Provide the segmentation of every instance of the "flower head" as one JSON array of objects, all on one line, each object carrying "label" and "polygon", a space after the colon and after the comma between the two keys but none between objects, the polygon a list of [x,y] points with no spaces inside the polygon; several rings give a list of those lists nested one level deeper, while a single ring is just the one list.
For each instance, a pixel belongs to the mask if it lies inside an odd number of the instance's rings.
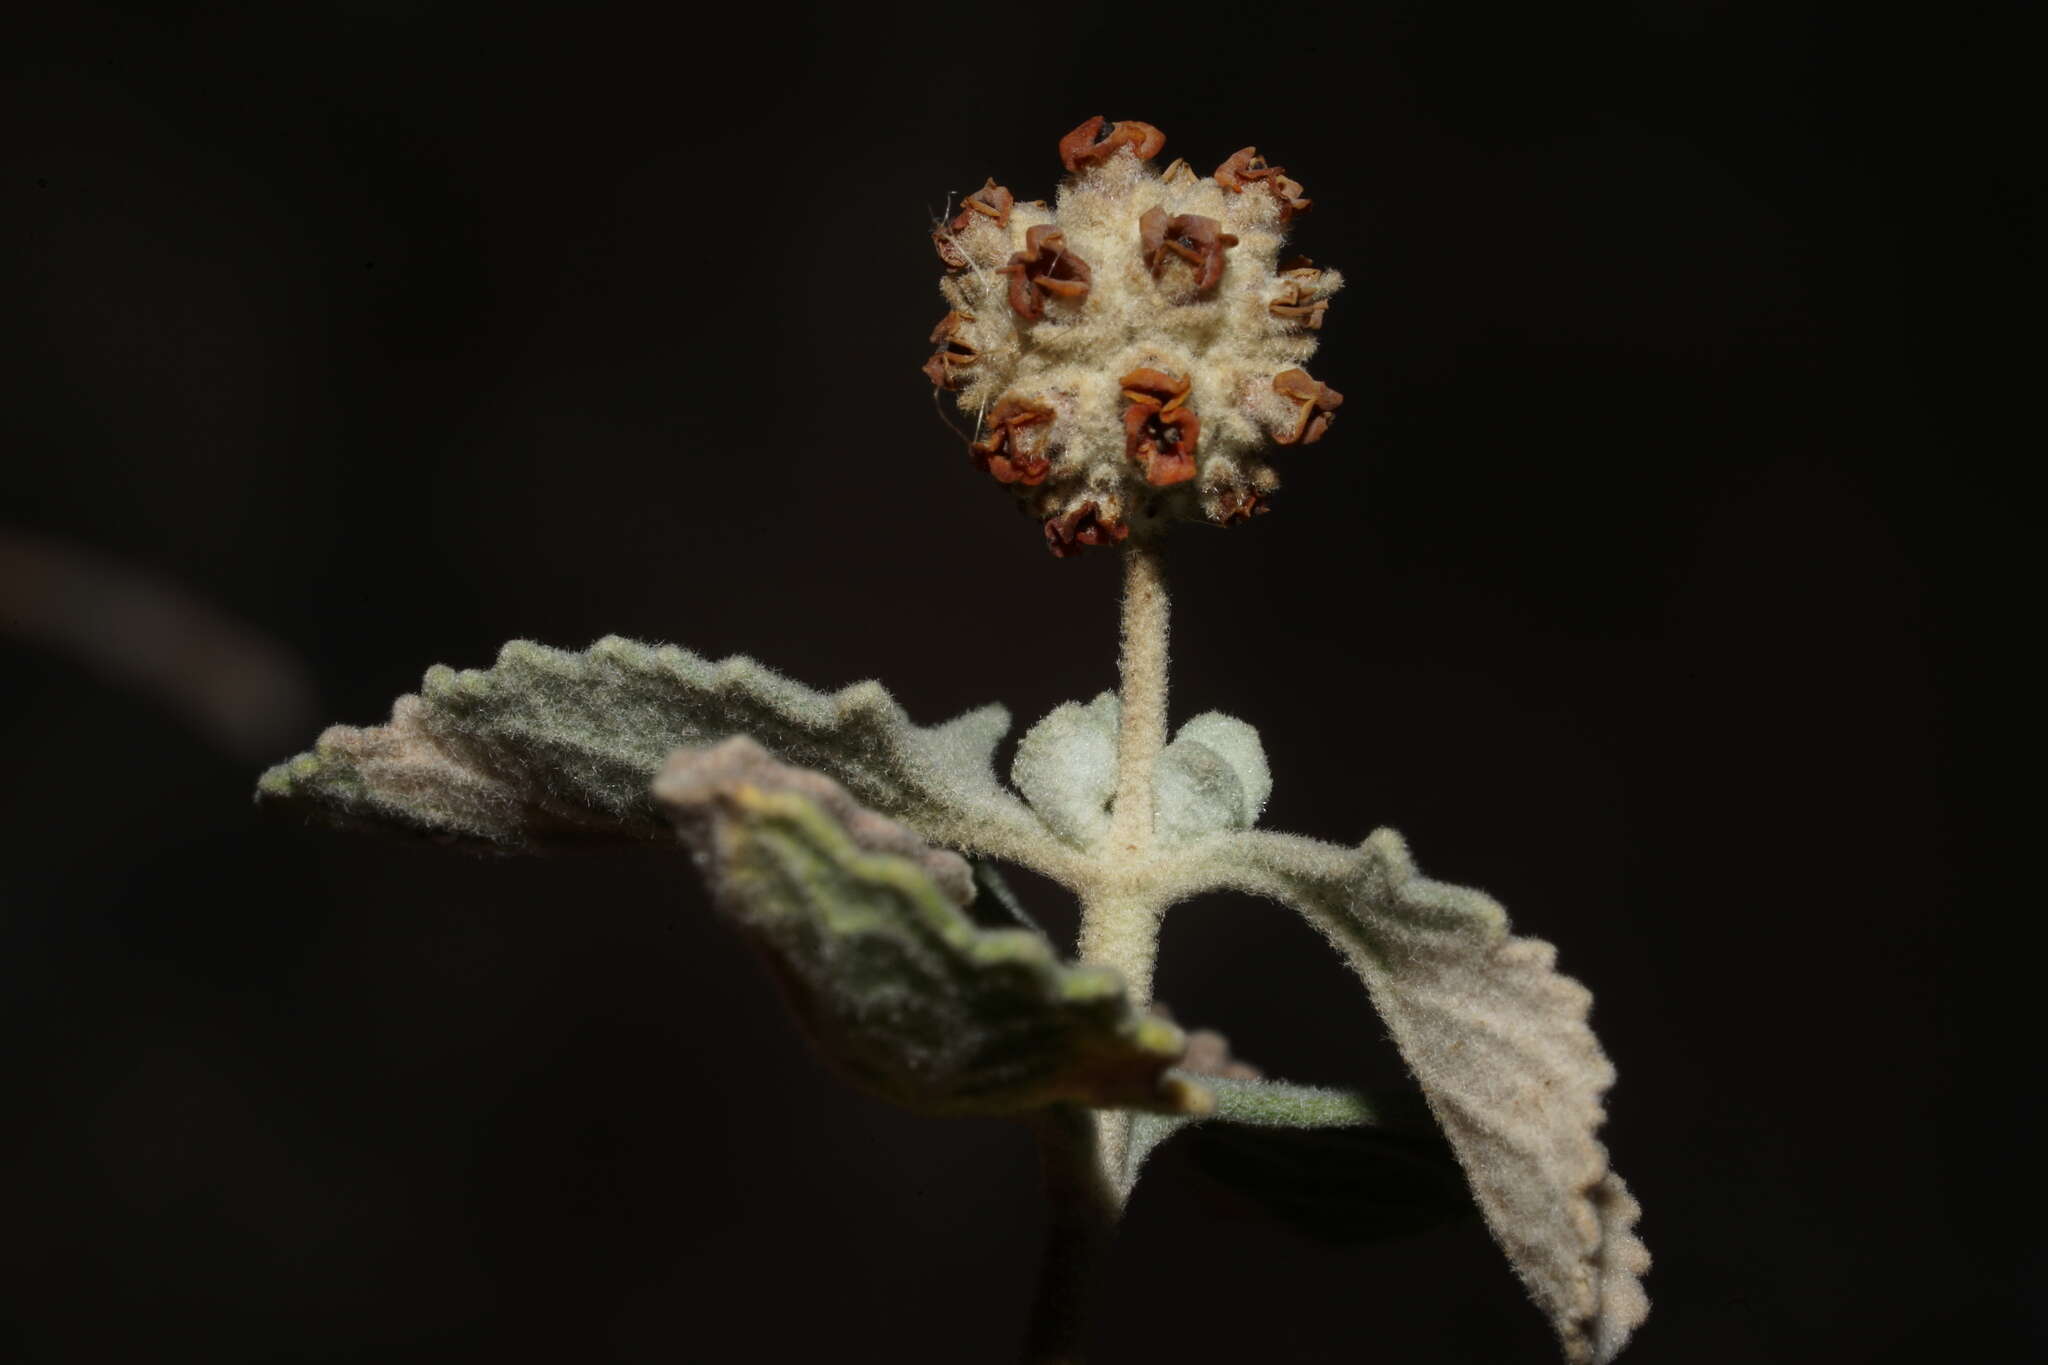
[{"label": "flower head", "polygon": [[1311,206],[1300,185],[1246,146],[1204,178],[1180,161],[1156,174],[1147,161],[1164,147],[1164,134],[1146,123],[1095,118],[1060,139],[1059,153],[1069,173],[1053,205],[1020,201],[991,179],[932,235],[948,271],[940,287],[950,308],[931,338],[937,348],[923,370],[976,423],[969,450],[974,465],[1003,484],[1043,526],[1049,550],[1061,556],[1124,539],[1133,524],[1185,518],[1229,526],[1265,509],[1279,478],[1264,456],[1270,446],[1314,443],[1328,431],[1343,396],[1303,370],[1340,277],[1301,258],[1280,259],[1287,221]]}]

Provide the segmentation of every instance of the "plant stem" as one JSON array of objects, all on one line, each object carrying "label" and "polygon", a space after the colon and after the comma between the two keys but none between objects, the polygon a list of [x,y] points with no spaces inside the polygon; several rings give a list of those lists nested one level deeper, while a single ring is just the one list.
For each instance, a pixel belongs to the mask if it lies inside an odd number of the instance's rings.
[{"label": "plant stem", "polygon": [[[1109,834],[1103,845],[1093,884],[1082,892],[1079,959],[1117,968],[1135,1005],[1149,1002],[1162,904],[1145,875],[1154,837],[1154,772],[1167,732],[1169,601],[1158,542],[1134,534],[1123,550],[1124,577],[1120,657],[1120,714],[1116,756],[1116,781]],[[1096,1158],[1106,1179],[1120,1174],[1128,1148],[1131,1115],[1105,1109],[1097,1112]]]},{"label": "plant stem", "polygon": [[1086,1318],[1087,1293],[1114,1232],[1121,1205],[1103,1172],[1094,1117],[1079,1106],[1061,1105],[1039,1111],[1032,1121],[1039,1145],[1049,1209],[1048,1231],[1027,1336],[1026,1358],[1030,1365],[1079,1365]]},{"label": "plant stem", "polygon": [[1120,662],[1120,719],[1117,748],[1117,776],[1109,841],[1112,856],[1140,857],[1152,843],[1154,806],[1153,777],[1155,763],[1166,742],[1169,601],[1157,542],[1133,536],[1123,551],[1124,575]]},{"label": "plant stem", "polygon": [[1134,536],[1125,548],[1120,661],[1120,714],[1116,753],[1116,777],[1110,829],[1082,897],[1079,956],[1084,961],[1118,968],[1135,1004],[1149,1001],[1160,905],[1146,875],[1154,834],[1154,772],[1165,743],[1167,723],[1169,603],[1157,544]]}]

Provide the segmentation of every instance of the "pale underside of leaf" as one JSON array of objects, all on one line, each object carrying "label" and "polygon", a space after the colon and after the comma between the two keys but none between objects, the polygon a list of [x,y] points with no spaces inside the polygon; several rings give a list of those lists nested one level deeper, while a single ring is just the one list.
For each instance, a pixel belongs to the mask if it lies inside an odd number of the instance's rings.
[{"label": "pale underside of leaf", "polygon": [[1135,1008],[1113,969],[1064,966],[1044,937],[1024,927],[980,928],[963,911],[972,894],[972,873],[963,858],[930,847],[907,828],[863,808],[827,777],[779,763],[743,737],[673,755],[656,779],[655,794],[692,850],[721,910],[765,953],[821,1052],[864,1088],[909,1107],[938,1114],[1010,1114],[1066,1103],[1177,1113],[1202,1112],[1213,1100],[1204,1085],[1169,1071],[1185,1053],[1185,1038],[1171,1022]]},{"label": "pale underside of leaf", "polygon": [[482,847],[524,849],[666,839],[669,827],[648,791],[658,767],[671,751],[746,733],[785,761],[829,774],[877,811],[910,824],[935,842],[979,849],[1035,865],[1058,860],[1057,842],[994,774],[992,756],[1010,721],[1002,706],[983,707],[934,728],[916,727],[877,682],[860,683],[830,694],[803,687],[742,656],[713,663],[675,646],[652,647],[609,636],[580,654],[512,641],[489,670],[431,669],[418,695],[401,696],[387,725],[329,728],[312,750],[264,773],[258,800],[304,810],[334,823],[413,831]]},{"label": "pale underside of leaf", "polygon": [[1400,837],[1382,829],[1353,850],[1286,835],[1250,833],[1213,841],[1202,849],[1200,874],[1292,904],[1327,934],[1359,974],[1459,1158],[1486,1221],[1533,1298],[1551,1319],[1569,1362],[1611,1361],[1649,1309],[1638,1278],[1649,1266],[1649,1254],[1632,1230],[1640,1212],[1595,1135],[1605,1118],[1602,1100],[1615,1075],[1588,1024],[1591,995],[1581,984],[1556,972],[1551,944],[1510,935],[1505,911],[1485,894],[1417,876]]}]

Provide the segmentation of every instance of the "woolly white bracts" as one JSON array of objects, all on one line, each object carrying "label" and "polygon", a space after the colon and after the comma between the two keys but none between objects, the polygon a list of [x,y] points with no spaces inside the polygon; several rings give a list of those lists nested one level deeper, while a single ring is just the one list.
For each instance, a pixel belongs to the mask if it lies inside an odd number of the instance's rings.
[{"label": "woolly white bracts", "polygon": [[1200,519],[1229,526],[1264,511],[1279,478],[1263,455],[1270,445],[1313,444],[1327,431],[1343,396],[1303,370],[1340,275],[1301,258],[1281,260],[1287,220],[1310,205],[1300,185],[1244,147],[1205,178],[1179,160],[1159,175],[1147,164],[1166,141],[1156,128],[1130,120],[1106,126],[1098,116],[1061,139],[1060,153],[1069,173],[1053,207],[1018,201],[992,179],[932,234],[949,272],[940,286],[951,308],[931,335],[936,349],[923,370],[976,423],[969,450],[975,466],[1011,488],[1025,510],[1042,521],[1048,546],[1056,556],[1124,539],[1132,525],[1167,519]]}]

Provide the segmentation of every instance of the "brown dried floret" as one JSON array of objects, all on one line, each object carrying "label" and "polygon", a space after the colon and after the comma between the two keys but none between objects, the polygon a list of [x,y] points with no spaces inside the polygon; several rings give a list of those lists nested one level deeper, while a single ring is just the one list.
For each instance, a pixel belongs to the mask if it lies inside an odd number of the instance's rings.
[{"label": "brown dried floret", "polygon": [[949,222],[932,233],[934,244],[943,262],[951,269],[964,269],[971,263],[955,239],[978,217],[992,218],[998,228],[1006,227],[1015,201],[1012,193],[989,178],[981,189],[969,194],[962,202],[962,208]]},{"label": "brown dried floret", "polygon": [[1149,269],[1155,278],[1159,277],[1170,254],[1178,256],[1196,267],[1196,293],[1205,293],[1214,288],[1224,270],[1226,250],[1239,241],[1234,235],[1222,232],[1220,223],[1212,218],[1191,214],[1168,217],[1163,208],[1154,207],[1140,217],[1142,251]]},{"label": "brown dried floret", "polygon": [[1280,373],[1273,381],[1273,391],[1299,404],[1292,428],[1274,434],[1276,442],[1285,445],[1314,443],[1324,435],[1332,423],[1334,411],[1344,401],[1341,393],[1310,377],[1305,370],[1295,368]]},{"label": "brown dried floret", "polygon": [[1329,299],[1316,299],[1313,284],[1299,284],[1293,280],[1280,283],[1280,295],[1265,307],[1267,312],[1281,319],[1302,325],[1312,332],[1320,332],[1323,327],[1323,313],[1329,312]]},{"label": "brown dried floret", "polygon": [[1127,457],[1144,468],[1148,485],[1166,487],[1192,479],[1196,472],[1195,458],[1200,436],[1200,419],[1186,404],[1191,381],[1148,368],[1137,369],[1118,380],[1124,396],[1131,402],[1124,415]]},{"label": "brown dried floret", "polygon": [[1329,305],[1328,300],[1315,297],[1322,272],[1311,267],[1282,271],[1282,290],[1268,305],[1271,314],[1284,320],[1295,322],[1308,330],[1319,330]]},{"label": "brown dried floret", "polygon": [[1263,515],[1271,510],[1258,491],[1243,485],[1228,485],[1214,490],[1210,498],[1205,501],[1204,508],[1209,519],[1220,526],[1228,527],[1250,519],[1254,515]]},{"label": "brown dried floret", "polygon": [[1007,397],[999,401],[988,417],[985,437],[969,446],[974,465],[1004,484],[1021,483],[1030,487],[1044,481],[1051,465],[1044,452],[1055,413],[1048,407],[1023,399]]},{"label": "brown dried floret", "polygon": [[964,325],[972,319],[967,314],[955,309],[944,316],[928,338],[937,348],[924,365],[922,370],[935,386],[949,390],[959,389],[961,383],[960,371],[978,362],[979,353],[963,336]]},{"label": "brown dried floret", "polygon": [[1095,501],[1087,501],[1044,521],[1044,528],[1048,549],[1055,557],[1064,558],[1077,554],[1085,547],[1105,545],[1120,542],[1128,535],[1128,526],[1118,518],[1103,513]]},{"label": "brown dried floret", "polygon": [[1070,172],[1105,163],[1124,147],[1130,147],[1141,161],[1155,156],[1165,145],[1165,134],[1151,125],[1136,121],[1122,121],[1112,125],[1107,133],[1101,132],[1106,119],[1097,115],[1083,123],[1060,140],[1059,152],[1063,165]]},{"label": "brown dried floret", "polygon": [[1011,307],[1020,317],[1035,321],[1043,315],[1045,298],[1049,293],[1079,301],[1086,298],[1092,282],[1092,271],[1085,261],[1067,248],[1064,233],[1057,225],[1043,224],[1027,229],[1025,248],[1012,256],[1010,262],[996,272],[1010,276],[1008,296]]},{"label": "brown dried floret", "polygon": [[1263,184],[1274,196],[1280,207],[1280,217],[1283,222],[1311,207],[1312,201],[1302,197],[1303,186],[1286,176],[1283,167],[1268,166],[1253,147],[1248,146],[1235,153],[1217,168],[1213,178],[1225,188],[1240,194],[1252,184]]},{"label": "brown dried floret", "polygon": [[982,188],[969,194],[963,201],[962,211],[953,221],[957,228],[964,229],[970,220],[970,213],[992,218],[998,228],[1006,228],[1015,202],[1013,193],[989,177]]},{"label": "brown dried floret", "polygon": [[1119,385],[1127,398],[1168,408],[1176,408],[1182,405],[1191,391],[1191,382],[1156,369],[1140,367],[1120,378]]},{"label": "brown dried floret", "polygon": [[1306,330],[1319,330],[1329,305],[1328,300],[1316,299],[1301,300],[1297,297],[1291,297],[1284,295],[1269,304],[1269,311],[1273,316],[1298,324]]}]

